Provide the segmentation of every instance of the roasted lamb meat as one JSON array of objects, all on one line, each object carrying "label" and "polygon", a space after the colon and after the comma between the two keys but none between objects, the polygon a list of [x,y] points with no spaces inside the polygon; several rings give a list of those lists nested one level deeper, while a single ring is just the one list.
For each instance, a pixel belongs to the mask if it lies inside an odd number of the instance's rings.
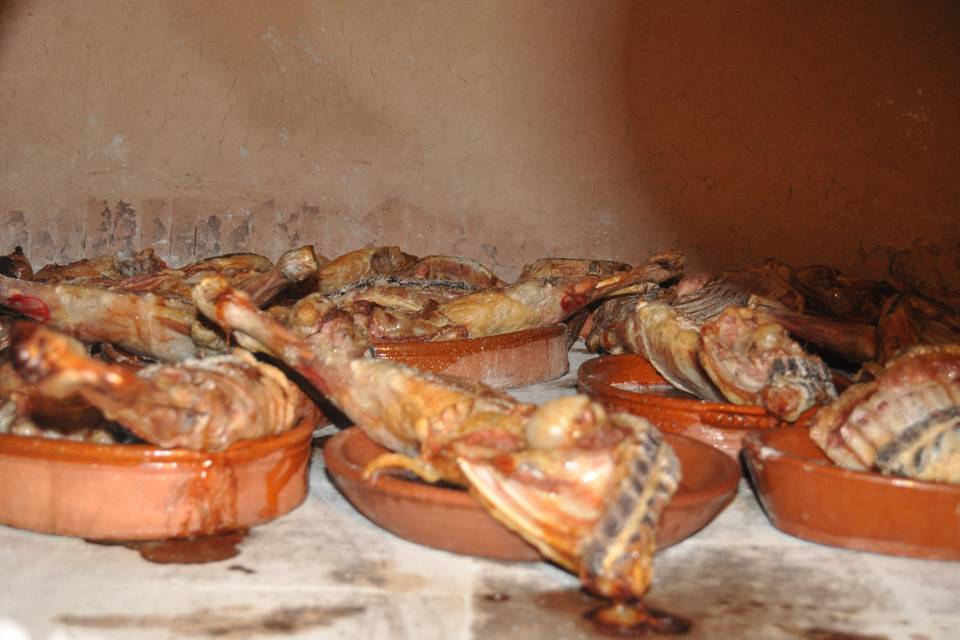
[{"label": "roasted lamb meat", "polygon": [[355,250],[338,257],[322,265],[317,276],[318,283],[316,291],[322,294],[328,294],[338,290],[349,284],[369,276],[394,274],[415,264],[418,257],[403,252],[396,245]]},{"label": "roasted lamb meat", "polygon": [[850,386],[834,402],[818,411],[811,427],[810,436],[832,461],[843,467],[856,470],[877,470],[883,473],[926,480],[960,483],[960,345],[915,346],[888,362],[875,380]]},{"label": "roasted lamb meat", "polygon": [[277,434],[292,428],[312,407],[301,391],[276,368],[258,361],[245,351],[198,360],[188,360],[174,365],[158,364],[135,370],[122,365],[112,365],[88,356],[84,347],[72,338],[34,323],[23,322],[15,326],[11,354],[13,364],[20,376],[48,398],[70,398],[79,395],[108,419],[118,423],[145,440],[165,448],[176,447],[210,451],[223,450],[239,440]]},{"label": "roasted lamb meat", "polygon": [[77,276],[96,265],[95,269],[117,269],[118,259],[94,259],[61,267],[58,278],[49,273],[45,281],[24,281],[0,275],[0,304],[30,319],[46,323],[85,342],[94,343],[110,343],[133,354],[168,362],[224,351],[226,345],[219,335],[198,321],[190,292],[197,279],[212,274],[225,274],[240,288],[251,294],[258,304],[266,303],[286,287],[315,273],[318,267],[313,248],[308,246],[286,252],[275,265],[265,258],[251,254],[237,254],[208,259],[188,266],[181,270],[164,269],[153,273],[142,273],[119,278],[100,275]]},{"label": "roasted lamb meat", "polygon": [[397,275],[437,281],[445,281],[463,283],[478,288],[485,288],[501,286],[506,283],[502,280],[487,267],[475,260],[459,256],[432,255],[420,258],[412,265],[397,272]]},{"label": "roasted lamb meat", "polygon": [[656,531],[662,511],[679,483],[680,468],[671,449],[645,420],[626,414],[607,415],[601,406],[582,396],[556,400],[539,407],[522,403],[494,389],[423,372],[391,362],[365,358],[352,321],[328,322],[309,341],[300,339],[220,278],[204,280],[193,292],[199,309],[245,346],[274,355],[332,401],[371,438],[394,452],[377,458],[366,470],[368,474],[394,468],[410,471],[429,481],[443,480],[472,487],[495,516],[539,548],[547,556],[577,574],[588,589],[617,600],[637,600],[649,587]]},{"label": "roasted lamb meat", "polygon": [[784,328],[759,310],[739,307],[728,307],[716,318],[704,324],[700,329],[701,341],[699,360],[711,380],[729,401],[739,404],[749,404],[762,406],[775,415],[792,422],[809,408],[830,401],[836,394],[829,368],[817,357],[808,353],[788,335]]}]

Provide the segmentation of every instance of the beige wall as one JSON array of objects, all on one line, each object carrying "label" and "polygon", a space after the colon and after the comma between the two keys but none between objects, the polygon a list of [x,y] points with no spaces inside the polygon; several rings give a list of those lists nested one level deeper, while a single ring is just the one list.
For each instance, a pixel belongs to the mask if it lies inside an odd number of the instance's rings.
[{"label": "beige wall", "polygon": [[21,243],[37,263],[153,244],[174,263],[227,250],[255,250],[274,257],[293,244],[311,242],[330,257],[362,245],[395,243],[414,253],[456,253],[478,258],[509,278],[524,262],[547,255],[576,255],[634,260],[671,245],[686,249],[699,267],[727,267],[777,257],[798,264],[827,261],[849,270],[876,269],[886,247],[905,248],[916,239],[956,246],[960,179],[960,8],[955,2],[685,2],[508,0],[387,2],[381,0],[96,2],[7,0],[0,9],[0,252]]}]

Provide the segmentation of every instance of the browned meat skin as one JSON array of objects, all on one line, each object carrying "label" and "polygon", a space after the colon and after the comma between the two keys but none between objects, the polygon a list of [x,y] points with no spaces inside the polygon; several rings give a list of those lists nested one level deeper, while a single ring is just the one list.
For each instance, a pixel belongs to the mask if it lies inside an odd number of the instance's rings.
[{"label": "browned meat skin", "polygon": [[305,336],[317,332],[328,311],[333,308],[340,308],[352,317],[357,327],[365,330],[372,340],[441,340],[467,337],[466,329],[451,325],[435,312],[439,301],[447,300],[478,290],[475,285],[460,282],[428,280],[394,275],[365,278],[326,296],[312,294],[298,301],[293,307],[287,321],[298,335]]},{"label": "browned meat skin", "polygon": [[[524,266],[518,280],[528,280],[538,278],[566,277],[587,275],[602,278],[608,278],[616,273],[630,270],[631,266],[627,263],[605,260],[596,260],[572,258],[544,258]],[[567,349],[571,348],[583,331],[593,311],[587,308],[576,312],[565,320]]]},{"label": "browned meat skin", "polygon": [[346,306],[359,301],[365,301],[400,310],[411,312],[418,312],[433,304],[479,291],[476,285],[460,282],[432,280],[393,275],[364,278],[327,295],[327,298],[338,306]]},{"label": "browned meat skin", "polygon": [[825,351],[841,357],[851,362],[865,362],[874,360],[878,357],[877,346],[877,329],[871,325],[857,322],[837,320],[824,317],[796,313],[783,309],[764,307],[765,312],[795,336]]},{"label": "browned meat skin", "polygon": [[851,386],[841,394],[836,402],[818,412],[811,427],[810,436],[836,464],[856,470],[876,469],[884,473],[926,480],[960,483],[960,345],[914,346],[888,363],[875,381]]},{"label": "browned meat skin", "polygon": [[476,285],[412,279],[402,276],[383,276],[354,283],[330,295],[323,302],[318,296],[310,296],[298,302],[287,316],[290,326],[297,326],[300,336],[318,331],[317,321],[323,319],[332,305],[348,312],[359,327],[365,328],[371,338],[377,340],[419,339],[424,340],[443,340],[494,335],[553,324],[564,320],[604,296],[619,292],[629,284],[651,289],[658,282],[674,277],[682,267],[683,257],[679,252],[670,252],[654,257],[631,271],[618,273],[605,280],[592,276],[533,279],[499,287],[455,295],[473,289]]},{"label": "browned meat skin", "polygon": [[744,287],[730,281],[723,277],[718,277],[705,282],[701,287],[675,296],[670,304],[681,316],[698,327],[716,318],[725,309],[730,306],[747,306],[752,294]]},{"label": "browned meat skin", "polygon": [[58,420],[53,424],[45,425],[38,422],[14,400],[6,401],[0,400],[0,434],[6,434],[27,437],[34,437],[106,444],[113,444],[121,441],[123,435],[107,426],[103,426],[103,419],[100,413],[93,409],[96,421],[81,423],[63,419],[63,415],[58,415]]},{"label": "browned meat skin", "polygon": [[821,408],[816,414],[810,430],[810,436],[826,454],[829,458],[842,467],[855,470],[867,470],[873,465],[873,456],[868,460],[861,459],[854,450],[846,445],[839,428],[844,425],[861,401],[873,393],[877,386],[876,382],[854,384],[840,394],[837,399]]},{"label": "browned meat skin", "polygon": [[466,257],[454,256],[433,255],[420,258],[416,263],[395,273],[401,276],[407,276],[437,281],[447,281],[460,282],[472,285],[478,288],[487,288],[499,286],[506,284],[489,269],[477,261]]},{"label": "browned meat skin", "polygon": [[[776,295],[777,299],[754,294],[743,285],[728,281],[729,272],[722,276],[708,281],[699,288],[688,286],[674,298],[673,306],[692,322],[698,326],[715,318],[728,306],[755,306],[761,308],[796,336],[829,352],[855,362],[870,360],[876,357],[876,330],[870,325],[836,320],[800,313],[792,309],[802,308],[803,304],[791,300],[791,296],[768,289],[767,294]],[[753,287],[754,292],[760,288]],[[790,303],[784,306],[783,301]]]},{"label": "browned meat skin", "polygon": [[[291,284],[315,274],[318,266],[312,247],[306,246],[286,252],[274,267],[267,259],[255,254],[236,254],[207,259],[180,270],[168,269],[159,272],[114,279],[104,277],[78,278],[58,284],[21,282],[0,276],[0,303],[32,319],[45,322],[86,342],[108,342],[134,354],[164,361],[177,361],[211,352],[222,352],[226,346],[220,336],[197,321],[191,293],[194,284],[205,274],[224,273],[243,290],[248,291],[259,305],[265,303]],[[85,269],[96,261],[87,261]]]},{"label": "browned meat skin", "polygon": [[16,246],[13,252],[4,256],[0,256],[0,274],[17,279],[29,280],[33,279],[33,270],[29,261],[20,246]]},{"label": "browned meat skin", "polygon": [[912,346],[920,344],[935,345],[960,344],[960,315],[918,296],[910,294],[900,294],[889,299],[882,312],[878,327],[879,358],[881,362],[886,362]]},{"label": "browned meat skin", "polygon": [[129,255],[120,254],[83,259],[64,265],[46,265],[36,273],[33,279],[39,282],[57,283],[69,280],[92,279],[119,279],[132,276],[155,274],[168,268],[166,263],[156,255],[152,246]]},{"label": "browned meat skin", "polygon": [[232,281],[270,270],[275,265],[267,258],[258,254],[242,252],[215,256],[192,263],[180,269],[186,279],[194,278],[194,283],[209,275],[217,274]]},{"label": "browned meat skin", "polygon": [[680,470],[676,457],[657,431],[642,419],[624,414],[609,416],[598,406],[579,395],[547,402],[526,424],[527,449],[486,458],[462,457],[459,463],[475,494],[493,515],[538,548],[543,555],[576,574],[586,589],[614,600],[635,600],[647,592],[652,576],[652,562],[660,516],[679,484]]},{"label": "browned meat skin", "polygon": [[119,349],[110,343],[103,343],[99,345],[99,352],[97,355],[105,362],[113,364],[121,364],[134,369],[142,368],[154,362],[152,361]]},{"label": "browned meat skin", "polygon": [[683,254],[677,251],[669,251],[650,258],[630,271],[618,273],[604,280],[594,276],[577,276],[562,278],[543,278],[523,281],[503,287],[482,291],[438,304],[437,312],[452,323],[466,327],[470,337],[488,336],[557,323],[593,302],[636,283],[659,283],[675,277],[681,272],[684,261]]},{"label": "browned meat skin", "polygon": [[388,361],[356,357],[355,326],[341,316],[340,321],[322,323],[320,332],[306,342],[251,304],[249,298],[233,289],[223,279],[208,278],[194,290],[194,298],[200,311],[233,335],[242,346],[270,353],[300,374],[376,441],[387,448],[417,458],[425,477],[463,483],[451,443],[463,439],[477,429],[500,434],[497,440],[509,447],[517,447],[523,417],[533,409],[521,404],[508,395],[481,385],[470,384],[458,379],[432,375]]},{"label": "browned meat skin", "polygon": [[430,304],[422,310],[415,314],[365,301],[356,301],[344,309],[352,316],[355,324],[363,328],[372,340],[381,341],[402,340],[437,341],[461,339],[469,337],[466,328],[450,324],[435,314],[436,303]]},{"label": "browned meat skin", "polygon": [[275,368],[257,361],[246,352],[183,362],[176,365],[153,365],[135,372],[121,365],[111,365],[89,357],[81,345],[68,337],[33,323],[22,323],[15,326],[11,357],[18,372],[47,396],[61,398],[79,395],[100,410],[106,418],[116,421],[145,440],[163,447],[183,447],[196,450],[219,451],[240,440],[276,434],[292,428],[305,413],[307,401],[297,387]]},{"label": "browned meat skin", "polygon": [[[220,278],[205,279],[193,292],[199,310],[235,336],[240,344],[275,355],[332,400],[373,439],[401,455],[386,455],[374,462],[374,469],[401,467],[428,479],[471,484],[496,517],[525,537],[546,555],[579,575],[586,587],[611,598],[640,598],[649,586],[656,529],[662,511],[679,482],[679,467],[672,452],[645,420],[624,414],[608,418],[602,407],[583,396],[559,399],[535,408],[489,388],[429,374],[390,362],[355,357],[351,352],[350,333],[336,333],[334,322],[323,325],[324,334],[308,343],[297,338]],[[522,491],[526,500],[510,502]]]},{"label": "browned meat skin", "polygon": [[791,281],[792,271],[788,265],[772,259],[767,259],[762,266],[722,272],[718,278],[750,295],[758,296],[775,301],[792,311],[799,312],[804,311],[804,298],[792,285]]},{"label": "browned meat skin", "polygon": [[393,274],[411,266],[417,261],[417,257],[403,252],[397,246],[386,246],[357,250],[343,255],[324,264],[319,271],[317,291],[322,294],[332,293],[351,283],[368,276]]},{"label": "browned meat skin", "polygon": [[302,247],[285,252],[276,263],[268,269],[237,284],[238,288],[246,292],[257,306],[263,306],[289,286],[303,281],[316,275],[319,269],[319,263],[312,246],[307,245]]},{"label": "browned meat skin", "polygon": [[895,291],[887,284],[848,276],[831,267],[823,265],[812,265],[795,270],[790,280],[795,289],[803,296],[809,310],[834,318],[871,324],[876,323],[885,299]]},{"label": "browned meat skin", "polygon": [[960,246],[960,242],[955,242],[952,246],[915,241],[911,248],[902,250],[891,256],[889,268],[889,282],[900,291],[914,293],[953,313],[960,313]]},{"label": "browned meat skin", "polygon": [[632,295],[613,298],[603,301],[594,313],[590,331],[585,339],[586,348],[593,353],[619,354],[625,352],[622,336],[622,331],[627,317],[633,313],[640,299],[639,295]]},{"label": "browned meat skin", "polygon": [[[58,284],[24,281],[0,276],[0,304],[37,321],[44,322],[85,342],[110,342],[130,352],[164,361],[176,361],[197,356],[201,352],[192,335],[196,314],[194,306],[176,299],[147,293],[130,293],[68,283]],[[209,343],[203,347],[213,349],[218,345]]]},{"label": "browned meat skin", "polygon": [[602,279],[607,278],[619,272],[631,270],[631,265],[621,262],[606,260],[598,260],[571,258],[544,258],[523,266],[518,280],[526,280],[538,278],[579,276],[584,275],[595,276]]},{"label": "browned meat skin", "polygon": [[807,408],[829,401],[836,396],[829,370],[821,360],[807,353],[789,337],[784,329],[760,310],[735,307],[728,307],[717,318],[701,326],[700,362],[716,386],[730,402],[763,406],[775,415],[794,422]]},{"label": "browned meat skin", "polygon": [[623,344],[628,351],[644,355],[663,377],[676,387],[705,400],[722,401],[724,397],[704,370],[699,357],[701,346],[700,328],[675,308],[667,304],[655,302],[640,302],[633,314],[627,316],[622,336]]},{"label": "browned meat skin", "polygon": [[77,437],[73,439],[86,439],[87,435],[95,436],[98,428],[104,421],[101,413],[80,397],[74,396],[66,398],[49,396],[22,378],[8,359],[0,365],[0,402],[9,402],[8,412],[10,418],[15,418],[9,431],[21,435],[41,435],[47,431],[52,431],[51,437],[61,436],[67,432]]},{"label": "browned meat skin", "polygon": [[6,316],[0,316],[0,353],[9,346],[10,336],[10,329],[13,322],[13,318]]},{"label": "browned meat skin", "polygon": [[[427,340],[466,338],[466,332],[458,327],[450,327],[431,313],[437,303],[428,298],[420,299],[416,296],[403,296],[405,288],[397,287],[388,289],[371,288],[356,297],[346,296],[336,303],[331,296],[323,296],[317,293],[305,297],[293,305],[280,319],[299,337],[308,337],[321,331],[322,324],[331,321],[340,321],[344,317],[351,318],[357,330],[372,340],[416,339]],[[366,299],[367,297],[387,303],[383,305]],[[408,293],[418,293],[418,289],[409,289]],[[422,301],[427,308],[419,306]],[[341,313],[333,314],[334,309]]]},{"label": "browned meat skin", "polygon": [[702,289],[716,277],[712,274],[703,272],[698,272],[684,275],[678,282],[671,286],[664,301],[669,302],[676,298],[691,295]]}]

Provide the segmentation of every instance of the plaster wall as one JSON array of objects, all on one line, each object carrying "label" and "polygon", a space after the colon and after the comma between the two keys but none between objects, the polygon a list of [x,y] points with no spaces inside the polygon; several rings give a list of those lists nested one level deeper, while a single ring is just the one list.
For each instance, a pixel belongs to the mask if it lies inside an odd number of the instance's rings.
[{"label": "plaster wall", "polygon": [[933,241],[957,256],[960,191],[960,5],[949,1],[731,2],[439,0],[391,2],[360,0],[88,2],[7,0],[0,13],[0,252],[22,244],[35,265],[151,245],[173,264],[225,251],[252,250],[274,257],[290,246],[310,242],[329,258],[363,245],[398,244],[409,252],[462,254],[479,259],[508,278],[525,262],[547,255],[604,257],[632,261],[673,245],[685,250],[698,268],[724,268],[776,257],[798,265],[824,261],[850,271],[876,275],[891,251]]}]

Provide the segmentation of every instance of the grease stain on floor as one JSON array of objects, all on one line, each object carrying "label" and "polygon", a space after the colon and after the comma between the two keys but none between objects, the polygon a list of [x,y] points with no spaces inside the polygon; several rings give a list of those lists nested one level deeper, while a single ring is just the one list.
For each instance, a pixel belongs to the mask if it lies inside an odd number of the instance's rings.
[{"label": "grease stain on floor", "polygon": [[309,629],[329,626],[338,620],[361,614],[366,610],[363,606],[339,606],[335,607],[303,606],[276,609],[264,612],[249,612],[247,607],[229,608],[218,610],[203,609],[178,615],[61,615],[55,621],[66,626],[94,629],[131,632],[150,630],[165,630],[179,635],[240,640],[266,633],[296,633]]}]

